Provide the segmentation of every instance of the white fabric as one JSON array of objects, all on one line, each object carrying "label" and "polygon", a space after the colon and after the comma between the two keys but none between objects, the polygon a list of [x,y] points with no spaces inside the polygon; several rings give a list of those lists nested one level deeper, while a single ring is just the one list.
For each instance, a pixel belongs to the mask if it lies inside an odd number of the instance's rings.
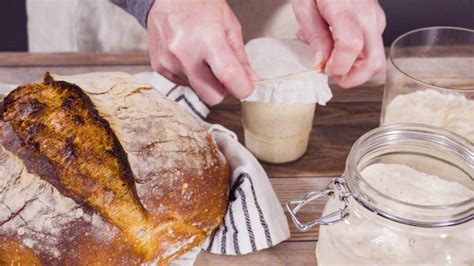
[{"label": "white fabric", "polygon": [[[146,31],[136,20],[136,19],[107,0],[27,0],[28,31],[29,47],[29,52],[62,52],[95,51],[147,50],[148,45]],[[294,37],[299,27],[293,14],[291,5],[289,0],[230,0],[229,4],[241,23],[245,40],[265,36],[284,38],[290,38]]]},{"label": "white fabric", "polygon": [[[289,238],[290,234],[286,217],[265,171],[253,155],[237,140],[237,135],[220,125],[209,124],[200,118],[206,116],[209,110],[190,88],[176,86],[158,74],[152,72],[136,74],[136,78],[143,82],[151,85],[165,95],[172,96],[172,99],[179,99],[179,103],[197,117],[213,136],[227,160],[231,168],[231,177],[228,209],[223,221],[213,235],[199,248],[194,249],[172,263],[175,265],[192,265],[201,249],[205,249],[214,254],[231,255],[241,255],[271,247]],[[15,87],[15,85],[0,84],[0,99]]]},{"label": "white fabric", "polygon": [[76,35],[74,30],[75,26],[73,20],[76,8],[79,0],[27,0],[26,4],[27,14],[28,44],[30,52],[69,52],[78,51]]},{"label": "white fabric", "polygon": [[241,255],[268,248],[288,239],[290,235],[287,220],[279,201],[263,168],[253,155],[229,133],[227,129],[213,129],[211,132],[230,165],[232,170],[231,188],[228,209],[223,222],[212,238],[208,239],[202,247],[213,253],[218,254]]},{"label": "white fabric", "polygon": [[257,101],[277,104],[286,103],[316,103],[323,105],[332,98],[332,94],[328,84],[328,79],[326,75],[316,72],[313,68],[313,55],[308,45],[294,39],[258,38],[247,43],[246,48],[252,68],[253,68],[263,81],[257,83],[254,92],[243,101]]},{"label": "white fabric", "polygon": [[11,91],[16,88],[16,85],[10,84],[0,83],[0,100],[4,98],[3,97]]},{"label": "white fabric", "polygon": [[102,51],[146,50],[148,46],[146,31],[134,18],[119,7],[106,0],[27,0],[27,11],[28,23],[27,21],[29,50],[31,52],[61,52]]}]

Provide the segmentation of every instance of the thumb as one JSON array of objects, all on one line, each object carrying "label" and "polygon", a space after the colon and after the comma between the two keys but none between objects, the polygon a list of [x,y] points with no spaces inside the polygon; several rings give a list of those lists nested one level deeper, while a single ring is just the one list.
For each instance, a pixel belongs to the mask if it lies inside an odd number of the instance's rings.
[{"label": "thumb", "polygon": [[332,35],[326,22],[322,17],[317,8],[315,1],[299,0],[301,1],[292,1],[293,5],[293,9],[296,18],[301,27],[301,31],[300,35],[302,35],[300,39],[304,39],[310,46],[314,54],[315,53],[313,67],[316,69],[322,70],[327,60],[330,56],[333,46]]},{"label": "thumb", "polygon": [[228,40],[229,45],[234,52],[238,60],[244,68],[249,78],[254,82],[261,80],[256,72],[252,68],[249,61],[248,56],[245,49],[242,33],[241,26],[238,20],[231,11],[227,13],[226,19],[226,23],[228,28],[226,32],[227,42]]},{"label": "thumb", "polygon": [[239,62],[241,63],[250,79],[255,82],[256,81],[260,80],[260,79],[257,73],[251,68],[249,60],[243,43],[241,31],[230,31],[227,33],[227,37],[229,45],[235,54]]}]

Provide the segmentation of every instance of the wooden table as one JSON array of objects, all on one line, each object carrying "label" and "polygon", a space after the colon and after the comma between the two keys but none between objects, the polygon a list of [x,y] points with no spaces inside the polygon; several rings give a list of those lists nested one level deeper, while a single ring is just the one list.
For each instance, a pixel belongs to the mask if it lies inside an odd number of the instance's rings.
[{"label": "wooden table", "polygon": [[[338,176],[343,172],[346,158],[352,145],[357,138],[369,130],[378,126],[382,99],[384,74],[382,73],[364,85],[350,90],[345,90],[332,85],[334,97],[325,107],[318,106],[316,113],[308,151],[302,158],[295,162],[277,165],[262,163],[280,200],[282,207],[288,200],[300,198],[306,191],[321,189],[328,183],[331,177]],[[140,52],[118,54],[70,53],[42,54],[16,53],[0,53],[0,82],[17,84],[41,79],[45,71],[61,74],[72,74],[96,71],[121,71],[134,73],[151,70],[147,54]],[[197,265],[269,264],[290,265],[315,264],[315,255],[314,251],[318,234],[318,227],[304,233],[299,232],[289,220],[292,235],[289,240],[273,248],[248,255],[234,257],[213,255],[202,251],[197,260]],[[243,142],[243,131],[240,120],[240,103],[234,99],[226,99],[222,104],[214,108],[207,119],[211,122],[221,124],[237,133],[239,140]],[[320,199],[302,212],[301,217],[309,219],[319,217],[326,199]]]}]

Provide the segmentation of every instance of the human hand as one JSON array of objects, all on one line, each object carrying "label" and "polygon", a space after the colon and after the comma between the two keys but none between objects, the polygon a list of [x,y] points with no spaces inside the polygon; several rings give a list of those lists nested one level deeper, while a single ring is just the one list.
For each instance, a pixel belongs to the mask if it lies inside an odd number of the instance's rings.
[{"label": "human hand", "polygon": [[359,85],[370,79],[386,65],[383,42],[381,36],[386,25],[385,16],[383,11],[376,0],[292,0],[294,13],[301,27],[298,36],[301,40],[309,44],[315,54],[314,61],[314,68],[324,70],[329,75],[342,87],[347,88]]},{"label": "human hand", "polygon": [[149,40],[149,47],[151,64],[154,69],[168,79],[180,85],[190,85],[207,105],[215,105],[222,101],[228,91],[237,98],[241,99],[250,95],[253,90],[253,80],[258,80],[258,76],[252,71],[245,51],[240,24],[225,0],[156,0],[149,12],[147,24]]}]

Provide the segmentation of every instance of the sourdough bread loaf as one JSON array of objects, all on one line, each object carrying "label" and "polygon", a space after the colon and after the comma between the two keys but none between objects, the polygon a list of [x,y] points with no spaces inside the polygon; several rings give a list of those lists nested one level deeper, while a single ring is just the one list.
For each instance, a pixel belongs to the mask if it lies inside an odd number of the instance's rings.
[{"label": "sourdough bread loaf", "polygon": [[229,168],[211,135],[186,111],[150,87],[136,82],[130,75],[123,73],[94,73],[71,76],[56,76],[47,73],[43,82],[20,86],[5,97],[0,107],[0,265],[13,263],[55,265],[70,264],[87,265],[91,264],[126,265],[154,262],[165,264],[203,242],[219,224],[226,210],[229,178]]}]

